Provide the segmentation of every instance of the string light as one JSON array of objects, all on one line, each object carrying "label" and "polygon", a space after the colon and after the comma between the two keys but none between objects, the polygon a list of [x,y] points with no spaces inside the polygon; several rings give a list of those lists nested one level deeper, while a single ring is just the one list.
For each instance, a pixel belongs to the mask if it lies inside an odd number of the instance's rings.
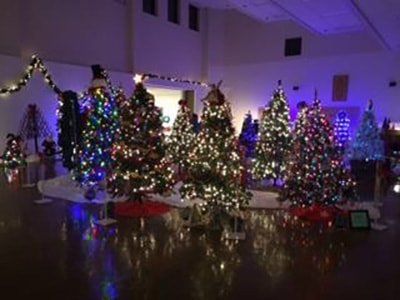
[{"label": "string light", "polygon": [[255,154],[255,158],[253,161],[252,174],[254,179],[258,180],[267,179],[274,179],[275,181],[283,178],[286,170],[286,164],[287,158],[292,149],[292,139],[290,125],[289,107],[280,80],[278,83],[278,87],[274,92],[270,102],[264,109],[261,124],[259,136],[256,146]]},{"label": "string light", "polygon": [[156,74],[149,73],[146,73],[142,74],[135,74],[134,79],[135,83],[137,83],[145,81],[149,79],[155,79],[173,82],[176,83],[180,83],[193,85],[197,85],[203,87],[210,87],[213,85],[208,83],[204,82],[187,79],[181,79],[181,78],[165,76]]},{"label": "string light", "polygon": [[46,83],[56,94],[60,95],[62,91],[55,83],[41,59],[36,55],[32,55],[30,63],[17,83],[15,83],[8,87],[4,87],[0,89],[0,95],[9,95],[19,91],[26,86],[31,79],[35,70],[39,71],[43,76]]},{"label": "string light", "polygon": [[293,205],[304,207],[316,204],[329,205],[334,204],[343,199],[349,200],[355,197],[355,183],[351,177],[349,171],[345,168],[341,154],[335,146],[334,142],[333,129],[326,117],[322,112],[320,101],[316,97],[311,108],[304,107],[299,113],[298,119],[295,128],[294,144],[293,151],[290,157],[285,185],[280,199],[292,201]]}]

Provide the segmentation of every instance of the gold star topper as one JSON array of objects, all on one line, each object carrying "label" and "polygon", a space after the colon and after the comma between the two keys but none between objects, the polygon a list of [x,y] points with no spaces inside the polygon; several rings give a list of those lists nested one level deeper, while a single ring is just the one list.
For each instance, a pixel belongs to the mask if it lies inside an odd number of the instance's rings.
[{"label": "gold star topper", "polygon": [[140,74],[135,74],[135,77],[134,75],[133,79],[136,85],[137,84],[143,82],[143,76]]}]

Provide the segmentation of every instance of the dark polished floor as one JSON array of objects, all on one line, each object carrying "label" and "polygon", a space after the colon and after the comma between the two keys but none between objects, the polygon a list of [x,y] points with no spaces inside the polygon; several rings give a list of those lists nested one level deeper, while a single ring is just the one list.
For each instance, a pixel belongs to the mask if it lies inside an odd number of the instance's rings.
[{"label": "dark polished floor", "polygon": [[237,244],[222,241],[218,232],[189,231],[181,226],[178,211],[174,210],[164,216],[146,220],[120,219],[116,226],[109,229],[98,228],[92,224],[99,214],[99,206],[76,204],[59,201],[46,205],[36,205],[32,202],[40,197],[35,188],[21,188],[16,184],[9,185],[2,179],[0,189],[0,299],[233,299],[400,299],[400,198],[390,194],[385,200],[384,218],[391,225],[387,231],[360,232],[306,227],[279,211],[253,211],[248,213],[246,224],[247,239]]}]

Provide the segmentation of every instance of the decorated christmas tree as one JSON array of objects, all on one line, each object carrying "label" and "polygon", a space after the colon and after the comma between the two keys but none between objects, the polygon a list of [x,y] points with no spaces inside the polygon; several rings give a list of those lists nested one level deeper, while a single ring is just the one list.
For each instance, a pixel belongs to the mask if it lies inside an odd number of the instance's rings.
[{"label": "decorated christmas tree", "polygon": [[259,136],[256,147],[255,156],[252,169],[253,178],[257,180],[268,179],[274,179],[275,182],[278,179],[282,179],[286,170],[286,165],[287,158],[292,149],[292,139],[290,125],[289,107],[280,80],[278,83],[278,87],[275,91],[271,100],[265,109],[263,115]]},{"label": "decorated christmas tree", "polygon": [[192,121],[192,113],[190,109],[187,104],[187,100],[180,100],[179,102],[180,108],[174,123],[171,134],[168,138],[168,147],[167,151],[170,158],[172,162],[178,165],[180,170],[187,167],[189,163],[189,154],[193,147],[196,134],[195,135],[194,127]]},{"label": "decorated christmas tree", "polygon": [[24,115],[20,125],[20,131],[19,136],[26,141],[30,139],[34,139],[35,153],[39,153],[39,138],[45,138],[51,135],[51,132],[47,123],[41,111],[36,104],[29,104],[27,109]]},{"label": "decorated christmas tree", "polygon": [[59,100],[59,107],[57,112],[58,120],[58,145],[61,147],[62,153],[63,166],[70,170],[73,169],[75,161],[74,156],[74,150],[76,146],[81,144],[82,132],[83,128],[82,120],[80,112],[80,108],[78,100],[78,96],[75,92],[71,91],[65,91],[60,95]]},{"label": "decorated christmas tree", "polygon": [[344,111],[340,111],[337,115],[334,122],[334,132],[336,140],[336,143],[339,148],[343,153],[347,147],[348,143],[350,139],[349,129],[350,125],[350,120],[347,115],[348,114]]},{"label": "decorated christmas tree", "polygon": [[370,99],[368,106],[363,115],[360,127],[359,127],[354,141],[352,147],[352,159],[357,160],[365,160],[367,161],[382,160],[384,155],[384,146],[383,142],[380,137],[380,131],[376,121],[375,116],[373,109],[373,103]]},{"label": "decorated christmas tree", "polygon": [[108,181],[108,188],[111,193],[115,195],[123,195],[128,196],[130,200],[136,200],[143,201],[147,193],[163,193],[172,189],[173,181],[173,170],[169,167],[169,163],[165,158],[165,147],[162,123],[162,114],[160,108],[155,105],[154,96],[147,92],[142,83],[137,83],[133,95],[124,104],[120,106],[121,124],[120,134],[117,141],[114,145],[112,155],[113,159],[112,174]]},{"label": "decorated christmas tree", "polygon": [[239,138],[240,144],[245,147],[246,151],[246,157],[253,157],[257,138],[256,128],[252,118],[251,112],[249,111],[246,115],[242,125],[241,134],[240,132]]},{"label": "decorated christmas tree", "polygon": [[223,212],[237,211],[247,205],[250,195],[241,184],[242,167],[240,157],[238,153],[238,143],[232,124],[231,107],[218,87],[214,86],[204,100],[204,106],[202,116],[202,125],[201,130],[196,139],[195,146],[189,157],[190,161],[190,165],[188,169],[189,173],[188,177],[181,189],[182,197],[188,200],[200,199],[204,201],[200,206],[202,212],[216,214]]},{"label": "decorated christmas tree", "polygon": [[75,151],[76,164],[73,170],[73,178],[86,187],[90,189],[95,188],[98,184],[106,179],[110,173],[111,161],[111,148],[119,131],[119,118],[115,100],[107,90],[105,81],[102,72],[102,68],[98,65],[92,66],[93,78],[91,86],[84,95],[82,100],[83,112],[83,124],[82,141],[77,147]]},{"label": "decorated christmas tree", "polygon": [[303,107],[300,111],[295,130],[294,143],[293,151],[290,157],[284,188],[280,196],[281,200],[287,200],[291,201],[292,205],[299,206],[303,205],[308,206],[315,204],[329,205],[334,204],[342,200],[348,200],[354,196],[354,188],[355,184],[349,173],[345,168],[340,153],[335,145],[335,142],[333,129],[326,117],[322,112],[320,102],[316,97],[311,108]]},{"label": "decorated christmas tree", "polygon": [[8,134],[7,136],[7,140],[6,147],[3,154],[2,159],[3,163],[2,161],[3,166],[7,169],[15,169],[19,167],[23,166],[26,164],[24,151],[23,152],[22,145],[22,141],[20,137],[13,134]]}]

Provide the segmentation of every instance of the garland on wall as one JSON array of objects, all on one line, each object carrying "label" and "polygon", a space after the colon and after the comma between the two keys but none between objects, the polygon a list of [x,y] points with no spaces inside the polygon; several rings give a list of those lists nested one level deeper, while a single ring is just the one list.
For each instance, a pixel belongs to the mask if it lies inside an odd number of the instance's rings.
[{"label": "garland on wall", "polygon": [[[19,80],[15,83],[7,87],[0,88],[0,95],[9,95],[19,91],[26,86],[31,79],[35,71],[39,71],[43,76],[46,83],[55,93],[59,95],[62,93],[61,89],[57,86],[40,57],[35,54],[31,56],[31,61],[25,70],[23,74]],[[150,79],[156,79],[178,83],[202,86],[203,87],[211,87],[212,85],[208,83],[204,82],[187,79],[182,79],[175,77],[166,76],[149,73],[142,74],[135,74],[135,81],[144,81]],[[110,77],[107,71],[104,71],[104,74],[108,87],[114,96],[119,92],[119,88],[113,85],[111,81]]]},{"label": "garland on wall", "polygon": [[38,71],[42,74],[47,85],[57,94],[61,94],[61,90],[55,83],[44,64],[42,60],[36,55],[32,55],[30,63],[17,83],[13,84],[8,87],[4,87],[0,89],[0,95],[8,95],[19,91],[26,86],[28,82],[29,82],[33,75],[34,71]]},{"label": "garland on wall", "polygon": [[[168,81],[172,82],[188,84],[192,85],[196,85],[204,87],[211,87],[212,85],[208,83],[204,82],[186,79],[181,79],[176,77],[172,77],[154,74],[149,73],[145,73],[143,74],[136,74],[135,77],[135,82],[139,80],[140,81],[144,81],[150,79],[156,79]],[[137,77],[141,76],[140,77],[140,78]]]}]

